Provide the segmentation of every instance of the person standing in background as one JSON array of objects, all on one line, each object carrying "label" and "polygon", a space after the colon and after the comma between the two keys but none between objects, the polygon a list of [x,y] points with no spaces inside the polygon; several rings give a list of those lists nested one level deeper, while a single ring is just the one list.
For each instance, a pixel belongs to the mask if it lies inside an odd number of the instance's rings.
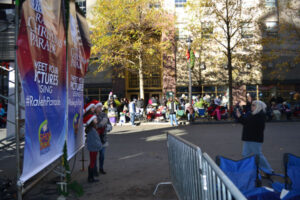
[{"label": "person standing in background", "polygon": [[262,145],[264,141],[264,133],[266,117],[265,113],[266,105],[263,101],[256,100],[252,102],[251,106],[251,110],[252,112],[247,116],[242,116],[239,110],[237,108],[236,113],[237,118],[238,116],[238,122],[242,123],[243,127],[242,135],[243,147],[242,155],[243,157],[247,157],[254,154],[259,156],[259,167],[267,174],[273,174],[274,172],[267,160],[264,156],[262,152]]},{"label": "person standing in background", "polygon": [[[106,174],[106,172],[104,170],[104,166],[105,152],[107,145],[108,147],[107,135],[108,129],[111,129],[112,127],[110,122],[106,114],[107,113],[102,112],[102,103],[98,101],[95,101],[95,107],[96,107],[95,111],[97,118],[98,123],[97,124],[96,128],[100,138],[102,145],[102,147],[100,151],[99,152],[99,172],[102,174]],[[95,174],[98,175],[97,167],[97,163],[95,169]]]},{"label": "person standing in background", "polygon": [[117,109],[114,105],[114,103],[110,103],[108,110],[108,115],[110,123],[114,126],[116,125],[117,121]]},{"label": "person standing in background", "polygon": [[175,102],[173,96],[171,99],[170,97],[170,101],[167,104],[167,108],[169,112],[169,119],[170,117],[171,126],[174,126],[173,122],[175,122],[175,126],[178,127],[178,123],[176,117],[177,108],[177,104]]},{"label": "person standing in background", "polygon": [[90,162],[88,170],[88,182],[97,182],[100,180],[95,179],[94,176],[94,169],[97,158],[97,154],[99,150],[100,151],[102,147],[102,144],[99,136],[96,130],[97,120],[97,119],[96,115],[89,114],[84,117],[83,121],[85,125],[85,131],[87,136],[86,140],[87,148],[89,152],[90,158]]},{"label": "person standing in background", "polygon": [[136,126],[134,122],[135,120],[136,106],[136,99],[133,99],[129,104],[129,108],[130,118],[131,124],[132,126]]}]

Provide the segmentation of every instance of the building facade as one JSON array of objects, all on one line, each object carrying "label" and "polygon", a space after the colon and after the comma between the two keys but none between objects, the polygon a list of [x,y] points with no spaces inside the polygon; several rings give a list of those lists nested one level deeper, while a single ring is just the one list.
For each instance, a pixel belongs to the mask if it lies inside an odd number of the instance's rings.
[{"label": "building facade", "polygon": [[[292,100],[292,95],[300,90],[300,28],[300,1],[294,0],[241,0],[241,8],[254,7],[259,8],[255,16],[259,26],[257,30],[253,24],[248,24],[241,28],[240,36],[252,40],[254,32],[259,33],[262,40],[259,44],[262,59],[258,59],[260,63],[252,61],[233,64],[241,67],[233,71],[234,91],[245,99],[246,93],[251,93],[254,97],[266,100],[273,96],[281,96],[288,100]],[[164,0],[159,3],[176,20],[174,30],[175,34],[173,38],[168,37],[169,40],[173,39],[172,54],[162,56],[162,62],[160,66],[151,66],[152,73],[145,75],[145,99],[155,96],[160,98],[168,92],[172,92],[179,96],[188,93],[188,75],[186,55],[187,44],[186,40],[189,36],[193,38],[193,46],[196,56],[196,63],[192,73],[192,95],[202,95],[207,93],[213,95],[225,95],[228,91],[226,62],[219,53],[220,49],[214,48],[214,44],[209,40],[209,35],[218,32],[217,28],[211,28],[215,21],[211,16],[201,16],[201,21],[189,7],[189,0]],[[138,75],[125,70],[124,77],[115,76],[113,68],[95,74],[98,65],[94,63],[89,66],[89,71],[85,79],[85,93],[86,97],[106,100],[110,91],[114,91],[118,96],[130,98],[139,96]],[[8,74],[7,65],[14,61],[14,10],[13,1],[6,0],[1,2],[0,15],[0,88],[1,94],[8,95]],[[89,17],[96,0],[75,0],[82,11]],[[197,33],[191,27],[192,21],[201,25],[202,35],[208,45],[198,40]],[[209,4],[201,7],[209,9]]]},{"label": "building facade", "polygon": [[[240,100],[244,101],[248,92],[255,98],[262,99],[266,101],[272,96],[276,96],[280,95],[286,99],[291,100],[291,95],[300,89],[300,77],[299,46],[300,38],[297,34],[298,26],[300,22],[299,7],[299,1],[295,0],[286,1],[282,0],[241,0],[240,4],[243,10],[241,14],[247,17],[255,17],[256,24],[245,24],[241,29],[239,35],[246,40],[253,40],[254,32],[261,42],[259,44],[256,39],[257,47],[251,46],[251,49],[257,48],[260,52],[259,56],[264,58],[259,60],[257,56],[247,61],[234,63],[235,68],[233,71],[234,96],[241,96],[236,101]],[[194,15],[188,6],[189,0],[163,0],[160,5],[166,9],[176,19],[174,39],[174,50],[172,55],[162,55],[163,60],[161,66],[151,66],[153,73],[145,75],[145,100],[155,95],[160,98],[168,92],[172,92],[179,96],[183,94],[187,95],[188,91],[188,75],[186,55],[187,44],[186,40],[189,36],[193,38],[193,46],[196,56],[196,63],[192,73],[192,95],[202,95],[207,93],[213,95],[224,95],[228,93],[228,78],[226,66],[226,59],[220,55],[220,48],[214,48],[213,42],[208,40],[208,47],[197,40],[197,35],[190,29],[191,21],[201,24],[202,36],[209,38],[209,35],[218,32],[217,28],[211,28],[216,21],[209,15],[201,17],[201,20],[196,21]],[[122,78],[113,78],[113,69],[94,74],[92,65],[90,71],[86,78],[86,85],[85,94],[90,97],[105,100],[110,91],[114,91],[119,97],[135,98],[139,97],[138,74],[124,71],[125,76]],[[87,13],[89,19],[89,12],[95,4],[96,0],[77,0],[82,7]],[[246,11],[250,6],[257,10],[253,16]],[[239,55],[243,55],[243,48],[240,53]],[[294,33],[292,38],[290,33]],[[245,54],[247,58],[247,51]]]},{"label": "building facade", "polygon": [[15,42],[15,28],[14,17],[15,19],[14,6],[12,0],[5,0],[0,2],[0,94],[4,96],[8,96],[8,92],[9,88],[8,89],[9,75],[9,66],[14,62]]},{"label": "building facade", "polygon": [[[299,8],[300,2],[295,0],[286,1],[284,0],[241,0],[239,5],[241,10],[240,14],[240,18],[246,20],[252,18],[252,23],[245,23],[240,27],[238,32],[243,44],[234,52],[240,58],[233,60],[233,90],[234,102],[246,100],[246,94],[248,93],[255,98],[267,101],[274,96],[280,96],[289,101],[293,101],[293,94],[299,91],[300,76],[299,47],[300,38],[298,33],[300,22]],[[186,39],[191,36],[194,40],[192,46],[196,55],[196,63],[192,73],[192,95],[200,95],[209,94],[214,96],[228,94],[228,78],[226,66],[227,62],[226,57],[221,55],[222,49],[218,43],[214,41],[208,36],[213,35],[216,37],[223,31],[216,25],[218,21],[212,13],[209,3],[211,1],[198,1],[207,3],[206,5],[202,5],[195,14],[195,4],[192,4],[193,8],[189,8],[191,2],[198,2],[196,1],[175,0],[174,11],[176,18],[177,40],[176,51],[176,92],[177,96],[188,93],[188,75],[186,55],[187,46]],[[226,1],[221,0],[216,0],[220,5]],[[194,26],[202,28],[198,30]],[[249,52],[254,53],[251,56]]]}]

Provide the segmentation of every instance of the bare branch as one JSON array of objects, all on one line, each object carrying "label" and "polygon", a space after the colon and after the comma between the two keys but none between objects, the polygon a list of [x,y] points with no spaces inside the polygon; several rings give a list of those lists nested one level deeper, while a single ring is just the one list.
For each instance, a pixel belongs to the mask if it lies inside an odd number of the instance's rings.
[{"label": "bare branch", "polygon": [[235,46],[234,44],[233,47],[231,48],[231,52],[239,43],[240,45],[240,41],[244,38],[240,37],[236,43],[235,42]]},{"label": "bare branch", "polygon": [[216,21],[217,25],[224,31],[225,35],[227,32],[224,27],[225,26],[223,26],[217,22]]},{"label": "bare branch", "polygon": [[240,30],[241,30],[241,27],[240,27],[236,28],[236,30],[229,36],[232,37]]},{"label": "bare branch", "polygon": [[220,17],[225,23],[227,22],[226,17],[225,19],[221,12],[217,9],[215,4],[213,5],[214,9],[213,7],[213,12],[218,16],[216,17]]},{"label": "bare branch", "polygon": [[221,42],[221,41],[214,37],[214,40],[221,45],[226,49],[228,48]]}]

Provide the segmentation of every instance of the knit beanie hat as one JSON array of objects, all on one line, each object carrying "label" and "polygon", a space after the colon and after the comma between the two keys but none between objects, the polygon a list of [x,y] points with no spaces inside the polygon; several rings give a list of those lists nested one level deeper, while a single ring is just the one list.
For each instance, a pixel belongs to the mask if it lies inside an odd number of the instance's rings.
[{"label": "knit beanie hat", "polygon": [[97,118],[96,115],[88,114],[90,115],[85,116],[83,120],[84,125],[87,126],[96,118]]}]

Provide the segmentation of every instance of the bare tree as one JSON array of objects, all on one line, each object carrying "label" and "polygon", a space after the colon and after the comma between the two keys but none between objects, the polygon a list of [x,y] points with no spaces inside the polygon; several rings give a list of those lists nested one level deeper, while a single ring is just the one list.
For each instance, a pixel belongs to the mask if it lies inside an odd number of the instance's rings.
[{"label": "bare tree", "polygon": [[[210,74],[211,81],[216,83],[225,82],[228,84],[229,92],[229,107],[232,107],[233,103],[233,97],[232,92],[233,84],[250,83],[260,83],[261,79],[261,64],[259,63],[262,47],[261,49],[260,40],[261,34],[259,30],[258,18],[259,14],[255,1],[250,1],[250,3],[244,3],[248,1],[236,0],[198,0],[190,3],[189,5],[192,11],[199,14],[194,14],[194,19],[190,21],[191,27],[195,27],[190,31],[195,33],[193,37],[197,38],[194,43],[194,47],[200,49],[203,55],[202,54],[201,60],[205,59],[208,64],[206,64],[207,69],[205,73]],[[227,75],[224,75],[224,68],[227,72]],[[194,30],[196,26],[197,31]]]}]

